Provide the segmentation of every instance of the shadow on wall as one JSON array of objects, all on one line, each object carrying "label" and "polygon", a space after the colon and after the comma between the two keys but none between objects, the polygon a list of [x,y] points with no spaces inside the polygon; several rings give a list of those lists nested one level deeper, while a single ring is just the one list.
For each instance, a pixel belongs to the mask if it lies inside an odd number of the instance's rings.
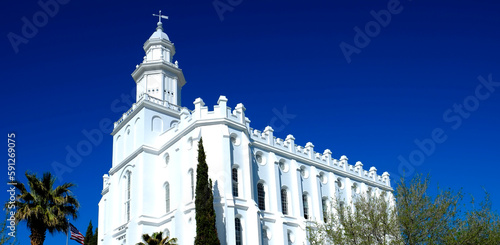
[{"label": "shadow on wall", "polygon": [[[221,244],[227,244],[226,237],[226,222],[224,217],[223,219],[223,215],[216,215],[216,226],[219,239],[221,242]],[[213,187],[214,193],[214,201],[217,197],[218,201],[215,202],[214,208],[216,214],[224,214],[223,205],[221,202],[221,198],[220,191],[218,185],[218,181],[216,180]]]}]

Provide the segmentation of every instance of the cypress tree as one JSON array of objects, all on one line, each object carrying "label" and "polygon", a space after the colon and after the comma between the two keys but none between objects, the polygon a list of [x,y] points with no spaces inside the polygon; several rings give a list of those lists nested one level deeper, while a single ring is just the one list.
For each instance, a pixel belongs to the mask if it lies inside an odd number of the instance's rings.
[{"label": "cypress tree", "polygon": [[90,221],[85,235],[84,242],[85,245],[92,245],[92,241],[94,237],[93,233],[93,229],[92,222]]},{"label": "cypress tree", "polygon": [[90,244],[91,245],[98,245],[98,228],[96,227],[93,238]]},{"label": "cypress tree", "polygon": [[216,216],[213,204],[212,181],[208,177],[208,166],[206,162],[206,156],[204,150],[202,138],[201,137],[198,146],[198,157],[197,174],[195,198],[196,222],[196,230],[195,245],[219,245],[220,243],[217,233],[216,226]]}]

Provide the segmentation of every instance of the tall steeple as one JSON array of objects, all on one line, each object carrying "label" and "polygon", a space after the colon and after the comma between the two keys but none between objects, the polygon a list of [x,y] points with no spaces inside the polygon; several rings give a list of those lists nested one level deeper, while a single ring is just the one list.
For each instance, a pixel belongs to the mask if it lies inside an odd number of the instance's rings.
[{"label": "tall steeple", "polygon": [[152,97],[180,106],[181,104],[181,90],[186,82],[182,71],[179,67],[177,61],[173,62],[173,57],[175,53],[174,43],[170,42],[168,35],[163,30],[163,26],[161,19],[168,19],[167,16],[161,15],[161,10],[159,15],[152,14],[159,17],[156,30],[145,43],[143,47],[146,54],[141,64],[137,66],[135,70],[132,74],[137,86],[137,94],[136,101],[140,100],[145,93]]}]

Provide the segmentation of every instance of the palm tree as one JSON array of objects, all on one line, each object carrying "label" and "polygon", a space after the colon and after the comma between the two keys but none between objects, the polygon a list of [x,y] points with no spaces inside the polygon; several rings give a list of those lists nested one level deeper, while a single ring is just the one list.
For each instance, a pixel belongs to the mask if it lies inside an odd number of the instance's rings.
[{"label": "palm tree", "polygon": [[145,243],[141,242],[136,244],[137,245],[177,245],[177,239],[175,238],[169,238],[167,235],[164,239],[163,237],[163,233],[161,232],[156,232],[151,236],[148,235],[150,234],[144,234],[143,233],[142,238]]},{"label": "palm tree", "polygon": [[29,191],[24,184],[18,181],[14,181],[13,185],[19,190],[20,194],[16,195],[15,205],[17,209],[15,216],[16,222],[26,221],[28,227],[31,231],[30,239],[32,245],[43,245],[47,231],[52,234],[55,232],[67,232],[68,226],[67,216],[71,216],[75,219],[77,216],[77,211],[79,207],[79,203],[72,193],[70,189],[75,186],[73,183],[65,183],[54,188],[55,177],[49,172],[44,173],[41,179],[37,178],[36,174],[26,172],[26,176],[28,180]]}]

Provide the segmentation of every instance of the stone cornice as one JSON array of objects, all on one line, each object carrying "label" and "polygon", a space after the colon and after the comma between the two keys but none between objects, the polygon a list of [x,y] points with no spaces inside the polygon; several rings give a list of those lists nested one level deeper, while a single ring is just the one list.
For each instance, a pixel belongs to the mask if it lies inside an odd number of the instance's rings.
[{"label": "stone cornice", "polygon": [[345,171],[342,171],[331,166],[325,164],[321,164],[311,159],[306,158],[296,154],[284,150],[279,148],[273,147],[265,143],[257,141],[253,141],[252,144],[257,147],[265,150],[279,154],[281,156],[287,157],[309,165],[311,166],[315,166],[316,168],[326,170],[338,175],[362,182],[369,183],[372,185],[388,191],[394,191],[391,187],[383,185],[370,179],[361,177]]}]

